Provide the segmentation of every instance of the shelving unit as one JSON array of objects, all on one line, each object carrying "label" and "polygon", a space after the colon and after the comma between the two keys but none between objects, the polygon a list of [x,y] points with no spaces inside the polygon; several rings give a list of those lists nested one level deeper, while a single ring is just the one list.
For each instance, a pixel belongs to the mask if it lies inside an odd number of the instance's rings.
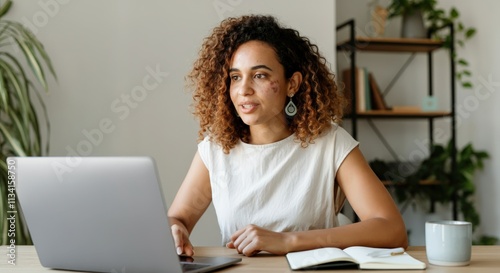
[{"label": "shelving unit", "polygon": [[[396,161],[398,161],[396,153],[385,139],[383,134],[377,128],[372,119],[392,119],[427,120],[430,146],[434,143],[433,135],[434,129],[434,120],[440,118],[447,118],[451,119],[450,132],[451,130],[451,142],[453,148],[451,162],[452,173],[456,173],[457,168],[456,159],[456,132],[455,93],[455,63],[453,58],[454,54],[454,33],[453,24],[448,25],[451,39],[450,58],[450,106],[450,110],[438,111],[408,111],[374,110],[358,112],[356,108],[357,103],[356,84],[355,73],[350,73],[351,98],[352,98],[349,117],[352,127],[352,136],[358,140],[358,120],[361,119],[367,120],[368,124],[393,156]],[[434,92],[433,87],[433,53],[437,50],[443,48],[444,44],[442,41],[427,39],[385,38],[357,37],[355,35],[356,24],[354,20],[350,20],[337,26],[337,32],[348,27],[349,33],[349,38],[337,44],[337,51],[343,51],[349,53],[350,65],[351,71],[355,71],[356,65],[357,51],[390,53],[391,52],[412,54],[408,60],[394,77],[386,90],[383,94],[386,95],[394,83],[404,71],[411,62],[416,54],[427,54],[428,91],[427,95],[432,96]],[[452,202],[452,215],[455,220],[458,216],[456,197]],[[431,186],[437,182],[432,181]],[[386,183],[387,186],[392,183]]]}]

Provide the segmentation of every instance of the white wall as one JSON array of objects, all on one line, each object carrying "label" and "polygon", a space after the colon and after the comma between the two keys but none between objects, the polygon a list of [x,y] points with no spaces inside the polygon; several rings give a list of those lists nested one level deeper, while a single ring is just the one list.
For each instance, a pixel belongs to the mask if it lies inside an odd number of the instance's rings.
[{"label": "white wall", "polygon": [[[73,153],[81,155],[149,155],[155,158],[159,168],[167,203],[170,204],[189,166],[196,149],[198,124],[189,112],[191,97],[184,87],[184,79],[197,55],[203,39],[222,18],[250,13],[276,14],[283,23],[298,30],[317,44],[330,63],[335,63],[334,45],[335,3],[328,0],[315,1],[313,7],[309,1],[277,1],[207,0],[203,1],[121,0],[39,0],[35,1],[15,1],[8,18],[21,22],[31,28],[42,42],[51,57],[58,75],[58,82],[51,81],[49,95],[42,95],[48,109],[52,129],[50,141],[52,155],[67,155]],[[211,206],[194,231],[193,242],[198,245],[220,245],[220,236],[213,208]]]},{"label": "white wall", "polygon": [[[486,163],[484,170],[477,173],[475,181],[477,187],[476,202],[482,220],[479,232],[500,237],[500,202],[498,198],[500,191],[500,146],[497,140],[500,133],[500,124],[496,119],[500,113],[500,66],[499,62],[500,34],[495,23],[498,16],[496,11],[500,10],[500,2],[492,0],[471,1],[439,0],[437,4],[447,10],[454,5],[461,13],[460,17],[465,25],[474,27],[478,30],[475,38],[467,43],[465,48],[459,49],[458,54],[470,62],[470,69],[473,74],[474,89],[464,89],[458,86],[456,104],[458,113],[457,142],[460,148],[471,141],[476,149],[489,151],[491,157]],[[402,159],[408,158],[411,152],[419,149],[417,143],[425,140],[427,133],[425,122],[398,122],[378,121],[378,126],[385,134]],[[425,54],[417,57],[387,97],[389,104],[413,104],[421,99],[417,94],[425,92],[427,79]],[[408,56],[403,54],[384,54],[360,53],[358,59],[358,65],[370,67],[381,87],[386,85]],[[358,26],[358,35],[368,34],[370,30],[368,23],[368,0],[358,0],[354,1],[338,0],[337,5],[337,24],[354,17]],[[447,218],[451,217],[447,208],[440,208],[438,215],[426,215],[409,210],[404,215],[408,227],[412,231],[410,241],[411,245],[422,245],[424,241],[424,221],[433,218]],[[435,54],[435,90],[442,106],[448,108],[449,72],[446,51]],[[362,149],[369,159],[377,158],[390,159],[389,155],[365,123],[361,123],[360,137]],[[400,30],[400,18],[388,22],[386,37],[398,37]],[[449,131],[447,122],[443,121],[438,124],[439,128]],[[346,65],[345,59],[339,56],[339,66]],[[381,5],[388,4],[389,0],[380,0]]]}]

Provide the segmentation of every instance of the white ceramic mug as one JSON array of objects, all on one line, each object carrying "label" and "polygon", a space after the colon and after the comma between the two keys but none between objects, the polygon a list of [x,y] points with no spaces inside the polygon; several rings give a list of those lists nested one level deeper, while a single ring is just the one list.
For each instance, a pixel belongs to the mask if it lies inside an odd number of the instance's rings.
[{"label": "white ceramic mug", "polygon": [[425,225],[425,230],[426,252],[429,263],[442,266],[462,266],[470,264],[471,255],[472,233],[472,225],[470,222],[460,221],[428,221]]}]

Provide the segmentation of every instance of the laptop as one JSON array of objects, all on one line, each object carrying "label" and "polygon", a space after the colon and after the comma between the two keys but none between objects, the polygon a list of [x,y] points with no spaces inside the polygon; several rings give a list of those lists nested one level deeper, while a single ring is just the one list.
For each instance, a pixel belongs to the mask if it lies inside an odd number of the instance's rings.
[{"label": "laptop", "polygon": [[81,271],[126,273],[139,272],[163,272],[167,273],[194,272],[208,272],[239,263],[242,258],[224,257],[195,257],[184,261],[177,255],[167,215],[167,209],[159,181],[155,161],[150,157],[12,157],[16,162],[17,178],[16,187],[18,199],[42,266],[49,268]]}]

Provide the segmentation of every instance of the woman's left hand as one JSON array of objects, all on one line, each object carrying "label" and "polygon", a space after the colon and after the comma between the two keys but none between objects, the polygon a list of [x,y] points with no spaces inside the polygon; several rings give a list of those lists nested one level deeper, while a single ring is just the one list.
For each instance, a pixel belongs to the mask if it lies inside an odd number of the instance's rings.
[{"label": "woman's left hand", "polygon": [[266,251],[273,254],[282,255],[288,253],[288,248],[287,243],[289,240],[290,235],[286,233],[273,232],[254,225],[249,225],[244,228],[237,231],[231,236],[231,241],[225,247],[237,249],[238,253],[243,254],[246,256],[252,256],[262,251]]}]

